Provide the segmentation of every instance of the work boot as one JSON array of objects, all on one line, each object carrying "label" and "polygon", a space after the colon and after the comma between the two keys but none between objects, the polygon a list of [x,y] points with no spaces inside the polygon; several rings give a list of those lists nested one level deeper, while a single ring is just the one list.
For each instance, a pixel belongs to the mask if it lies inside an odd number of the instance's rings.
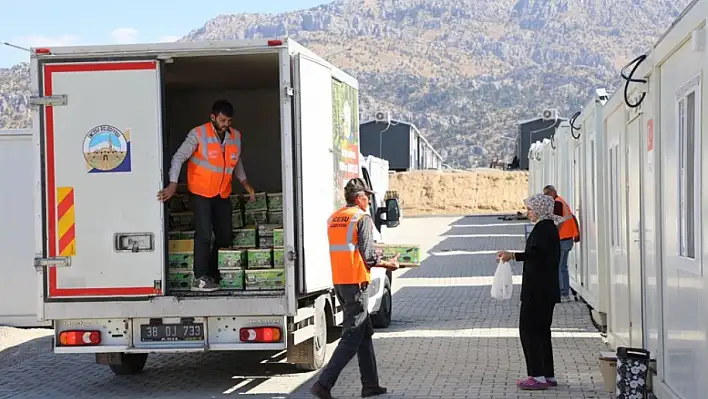
[{"label": "work boot", "polygon": [[311,387],[310,391],[314,396],[320,399],[334,399],[334,398],[331,394],[330,390],[326,388],[318,382],[317,382]]},{"label": "work boot", "polygon": [[387,388],[379,386],[375,386],[377,387],[366,387],[362,388],[361,395],[361,397],[370,397],[375,396],[382,395],[387,393]]}]

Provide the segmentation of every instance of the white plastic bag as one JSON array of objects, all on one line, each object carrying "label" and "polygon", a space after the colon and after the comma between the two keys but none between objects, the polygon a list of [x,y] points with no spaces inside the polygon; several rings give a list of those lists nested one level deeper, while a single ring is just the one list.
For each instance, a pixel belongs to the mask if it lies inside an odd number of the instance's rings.
[{"label": "white plastic bag", "polygon": [[512,297],[513,290],[512,271],[509,263],[500,260],[493,278],[491,289],[491,294],[492,298],[500,300],[508,300]]}]

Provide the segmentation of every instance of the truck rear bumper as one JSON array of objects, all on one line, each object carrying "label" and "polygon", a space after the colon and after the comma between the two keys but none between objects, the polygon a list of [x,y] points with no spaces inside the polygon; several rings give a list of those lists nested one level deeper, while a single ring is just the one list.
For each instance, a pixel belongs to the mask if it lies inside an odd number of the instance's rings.
[{"label": "truck rear bumper", "polygon": [[[203,339],[187,341],[164,340],[160,341],[148,341],[141,334],[141,327],[150,325],[151,319],[166,324],[180,324],[182,318],[119,318],[55,320],[54,353],[61,353],[164,353],[220,351],[256,351],[285,350],[287,343],[287,335],[286,316],[259,316],[255,317],[243,316],[189,317],[191,322],[199,324],[203,332]],[[101,338],[98,344],[82,346],[71,346],[61,345],[59,337],[63,331],[98,331]],[[276,327],[280,329],[280,339],[275,342],[244,342],[241,338],[241,329],[254,329],[260,327]]]},{"label": "truck rear bumper", "polygon": [[282,296],[239,296],[217,297],[191,297],[183,298],[171,296],[153,297],[142,300],[68,302],[44,302],[44,319],[48,320],[87,319],[99,319],[119,316],[125,318],[154,317],[179,317],[185,315],[199,315],[205,317],[215,317],[236,312],[241,316],[280,316],[287,315],[286,298]]}]

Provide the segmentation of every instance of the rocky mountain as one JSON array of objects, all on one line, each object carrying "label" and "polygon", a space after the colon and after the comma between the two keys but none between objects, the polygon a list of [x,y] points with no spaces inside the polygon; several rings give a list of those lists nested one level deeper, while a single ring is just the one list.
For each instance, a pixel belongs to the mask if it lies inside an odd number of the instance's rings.
[{"label": "rocky mountain", "polygon": [[[443,155],[447,163],[462,167],[486,164],[494,156],[510,157],[514,150],[514,137],[518,120],[538,115],[543,108],[554,108],[567,117],[581,108],[590,98],[595,87],[617,88],[620,82],[618,69],[630,59],[648,50],[690,0],[339,0],[316,8],[279,14],[247,14],[219,15],[181,40],[264,38],[290,36],[314,50],[359,79],[361,86],[361,119],[368,120],[377,111],[391,111],[393,118],[414,122]],[[27,126],[28,71],[25,65],[0,70],[0,127]]]}]

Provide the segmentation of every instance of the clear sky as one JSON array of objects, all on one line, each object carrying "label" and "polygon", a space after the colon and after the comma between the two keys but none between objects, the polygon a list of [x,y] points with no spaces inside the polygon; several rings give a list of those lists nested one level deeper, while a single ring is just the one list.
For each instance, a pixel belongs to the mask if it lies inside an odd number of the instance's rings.
[{"label": "clear sky", "polygon": [[88,44],[103,44],[172,41],[203,25],[206,21],[218,15],[246,12],[274,13],[308,8],[325,3],[330,0],[264,0],[260,1],[238,0],[206,1],[184,0],[127,0],[107,2],[92,0],[34,0],[0,0],[0,67],[7,67],[29,59],[29,53],[1,44],[6,42],[25,47]]}]

